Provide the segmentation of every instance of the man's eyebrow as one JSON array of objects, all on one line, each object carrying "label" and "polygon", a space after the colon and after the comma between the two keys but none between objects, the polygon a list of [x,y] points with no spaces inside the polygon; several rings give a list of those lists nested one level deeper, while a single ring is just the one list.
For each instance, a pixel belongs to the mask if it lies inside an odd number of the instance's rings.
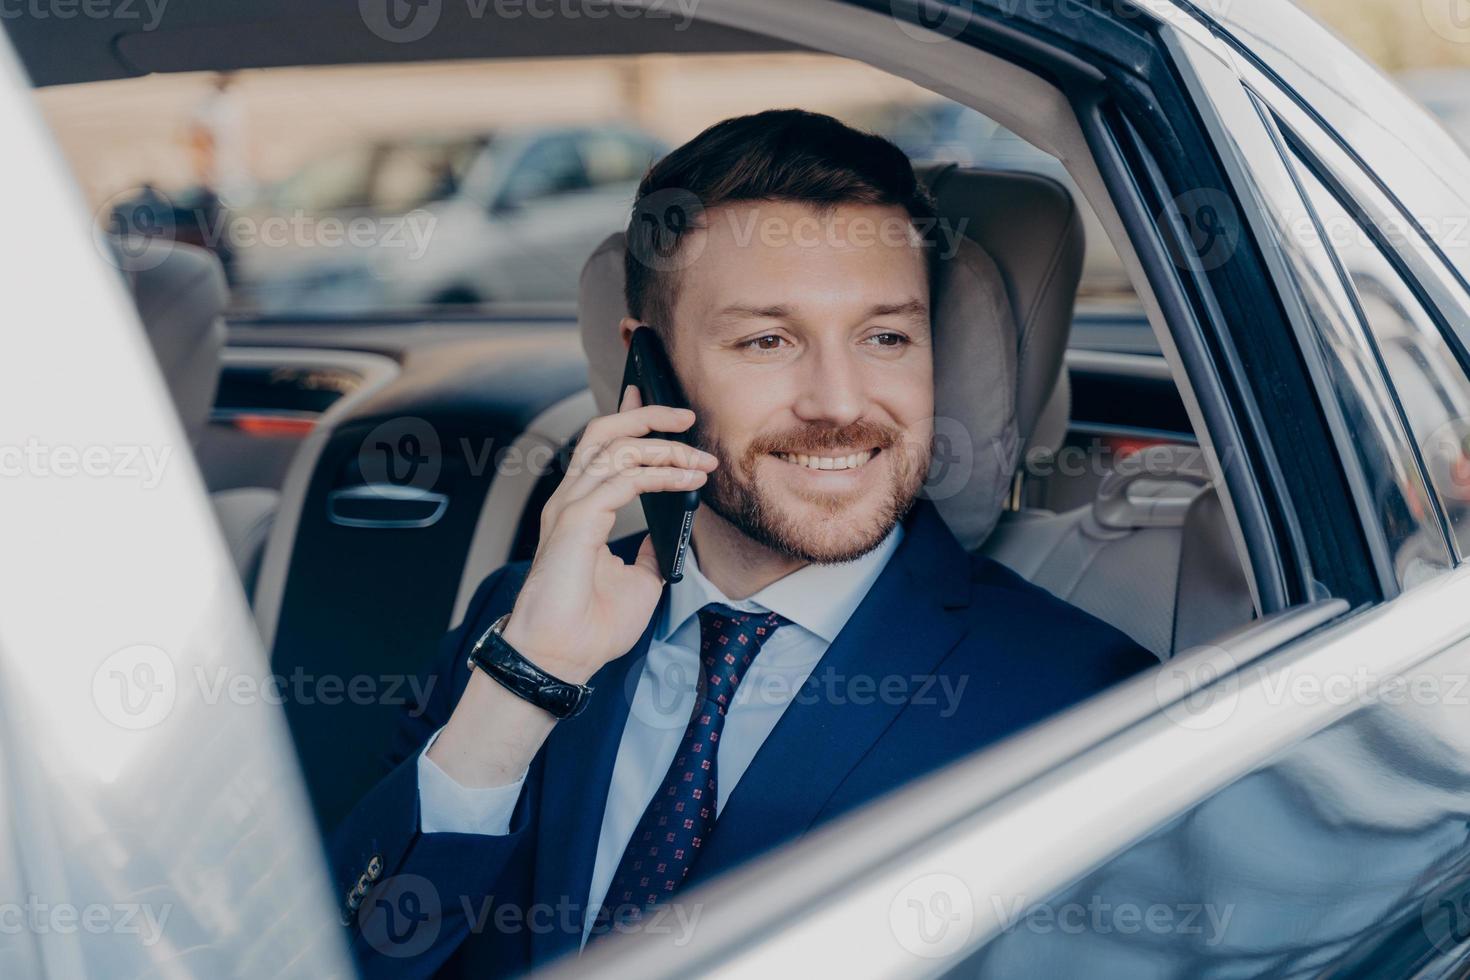
[{"label": "man's eyebrow", "polygon": [[720,319],[732,318],[753,318],[786,319],[791,317],[791,311],[787,306],[779,305],[760,307],[737,305],[730,305],[717,312],[715,316]]},{"label": "man's eyebrow", "polygon": [[895,304],[878,304],[868,310],[868,317],[887,316],[898,316],[928,319],[930,313],[929,306],[920,299],[911,299],[904,302]]},{"label": "man's eyebrow", "polygon": [[[726,306],[715,314],[716,319],[752,318],[771,319],[788,319],[792,317],[791,309],[783,305],[775,305],[762,307],[740,305]],[[865,319],[882,316],[897,316],[928,319],[930,312],[928,305],[922,300],[915,298],[896,303],[877,304],[869,308],[865,315]]]}]

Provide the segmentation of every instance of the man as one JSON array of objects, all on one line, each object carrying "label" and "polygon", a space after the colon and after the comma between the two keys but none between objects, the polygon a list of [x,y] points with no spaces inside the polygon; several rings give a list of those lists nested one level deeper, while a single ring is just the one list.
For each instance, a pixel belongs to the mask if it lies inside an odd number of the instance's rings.
[{"label": "man", "polygon": [[[960,546],[920,490],[929,467],[934,395],[930,300],[936,250],[916,230],[933,225],[933,205],[898,148],[823,116],[787,109],[724,121],[667,156],[643,180],[629,233],[623,342],[642,323],[659,332],[694,411],[643,405],[630,388],[618,413],[592,421],[579,442],[564,480],[545,506],[535,560],[496,571],[480,588],[461,626],[446,637],[430,702],[402,724],[398,767],[364,799],[334,836],[335,863],[356,950],[373,976],[512,973],[572,952],[602,932],[655,929],[687,936],[701,910],[679,902],[683,890],[1156,663],[1127,637]],[[701,491],[685,578],[666,586],[644,534],[607,544],[616,512],[643,493],[688,489]],[[687,223],[662,218],[672,200],[698,202]],[[582,684],[593,688],[582,713],[559,721]],[[697,448],[653,435],[695,431]]]}]

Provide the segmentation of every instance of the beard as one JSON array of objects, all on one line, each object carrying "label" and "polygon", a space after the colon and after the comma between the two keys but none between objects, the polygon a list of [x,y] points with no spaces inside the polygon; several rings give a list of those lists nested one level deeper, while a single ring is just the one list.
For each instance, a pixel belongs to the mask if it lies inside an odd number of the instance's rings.
[{"label": "beard", "polygon": [[[705,505],[753,541],[781,555],[811,564],[835,564],[856,560],[877,547],[909,511],[921,489],[930,464],[932,446],[905,439],[898,428],[863,419],[844,426],[808,426],[786,432],[759,436],[738,457],[697,420],[704,416],[697,410],[693,435],[696,446],[716,456],[720,463],[700,491],[700,499]],[[856,514],[827,541],[816,530],[809,516],[789,513],[755,477],[756,463],[773,452],[814,454],[855,446],[870,446],[880,450],[864,466],[889,465],[892,475],[886,486],[876,491],[880,498],[875,510],[858,512],[850,495],[803,495],[802,499],[821,512],[820,523],[828,527],[845,514]]]}]

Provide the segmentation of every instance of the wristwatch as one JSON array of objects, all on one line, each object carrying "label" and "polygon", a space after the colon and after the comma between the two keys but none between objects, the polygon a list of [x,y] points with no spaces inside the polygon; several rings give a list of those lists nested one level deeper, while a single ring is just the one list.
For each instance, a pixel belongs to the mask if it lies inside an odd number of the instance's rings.
[{"label": "wristwatch", "polygon": [[506,613],[497,619],[474,645],[466,662],[471,669],[478,667],[512,693],[546,711],[560,721],[577,716],[585,707],[594,688],[561,680],[540,669],[503,639],[502,630],[510,615]]}]

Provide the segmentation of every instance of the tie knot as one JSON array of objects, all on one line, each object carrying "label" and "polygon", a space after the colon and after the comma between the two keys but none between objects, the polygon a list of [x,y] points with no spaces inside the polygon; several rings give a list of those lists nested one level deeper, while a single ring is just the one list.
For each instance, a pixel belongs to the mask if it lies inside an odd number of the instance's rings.
[{"label": "tie knot", "polygon": [[788,624],[789,620],[774,612],[761,613],[737,611],[718,603],[711,603],[698,611],[701,628],[701,662],[704,669],[704,698],[715,703],[721,714],[725,712],[738,685],[764,643],[780,626]]}]

